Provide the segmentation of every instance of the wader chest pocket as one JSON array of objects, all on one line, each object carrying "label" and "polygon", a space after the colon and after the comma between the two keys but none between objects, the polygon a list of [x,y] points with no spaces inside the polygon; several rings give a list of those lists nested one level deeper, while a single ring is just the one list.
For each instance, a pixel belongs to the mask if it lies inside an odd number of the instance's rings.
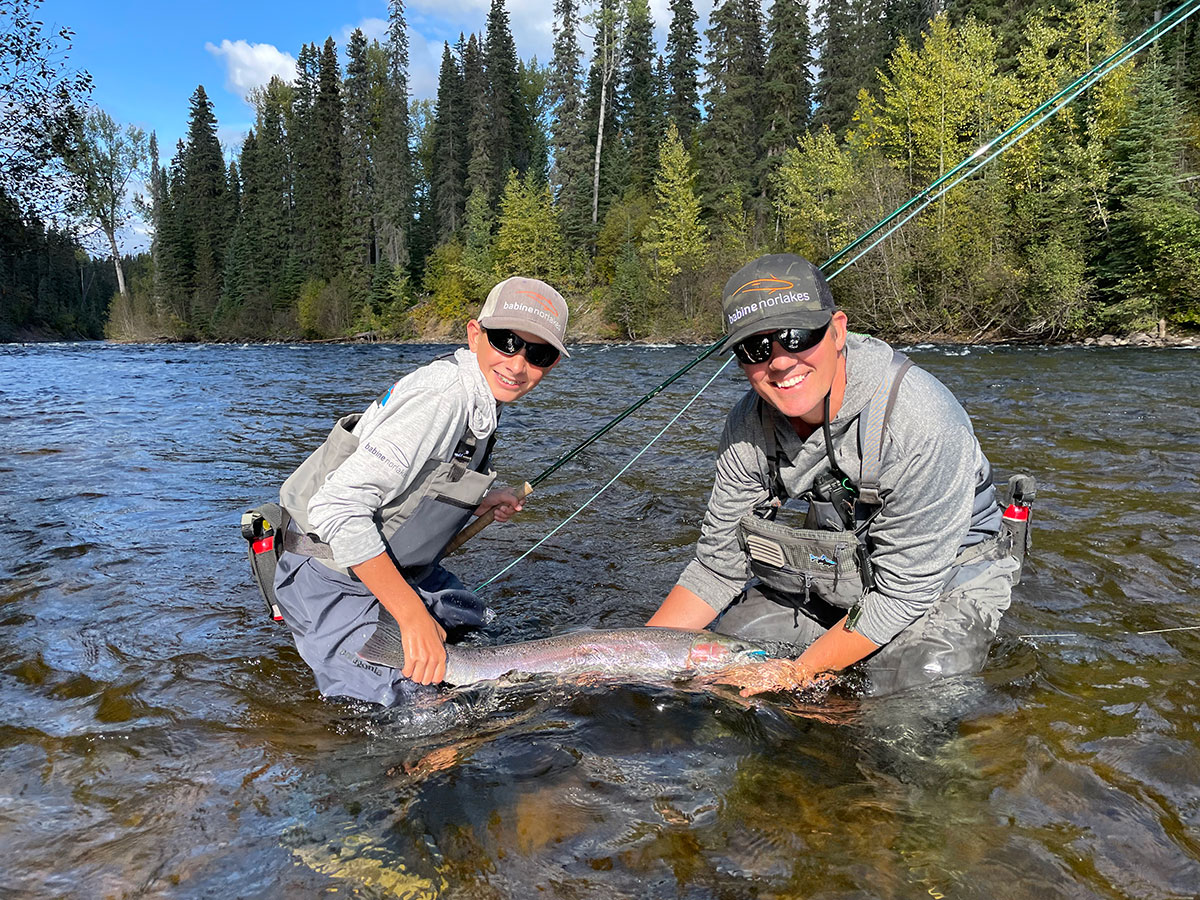
[{"label": "wader chest pocket", "polygon": [[753,516],[746,516],[740,520],[739,541],[749,560],[752,573],[768,586],[777,591],[807,600],[811,592],[835,606],[850,608],[862,598],[863,589],[856,552],[860,542],[852,531],[835,532],[791,527]]},{"label": "wader chest pocket", "polygon": [[431,564],[440,558],[446,546],[467,523],[496,478],[495,471],[480,472],[462,469],[461,465],[452,462],[439,465],[426,483],[419,500],[387,540],[395,561],[403,567],[417,567]]}]

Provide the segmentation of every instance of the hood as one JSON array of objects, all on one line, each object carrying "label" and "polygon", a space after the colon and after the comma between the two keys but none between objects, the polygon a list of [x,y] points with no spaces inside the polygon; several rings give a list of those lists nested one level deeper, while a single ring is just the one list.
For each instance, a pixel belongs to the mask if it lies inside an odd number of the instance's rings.
[{"label": "hood", "polygon": [[831,431],[845,430],[866,407],[886,374],[892,358],[892,347],[884,341],[862,334],[848,333],[846,347],[846,389],[841,406],[831,422]]},{"label": "hood", "polygon": [[488,437],[496,430],[498,418],[497,411],[498,405],[472,351],[466,348],[460,348],[453,354],[458,367],[459,378],[471,401],[469,412],[468,426],[476,438],[483,439]]}]

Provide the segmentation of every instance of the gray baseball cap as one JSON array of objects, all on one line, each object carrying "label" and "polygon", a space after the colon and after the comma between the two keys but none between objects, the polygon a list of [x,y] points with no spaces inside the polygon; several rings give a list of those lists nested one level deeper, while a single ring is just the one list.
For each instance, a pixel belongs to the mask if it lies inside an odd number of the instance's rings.
[{"label": "gray baseball cap", "polygon": [[514,276],[500,282],[492,288],[477,318],[483,328],[510,329],[538,336],[558,349],[565,358],[570,356],[564,345],[568,319],[568,310],[566,302],[559,292],[544,282],[536,279]]},{"label": "gray baseball cap", "polygon": [[723,291],[723,316],[726,335],[723,346],[727,349],[755,333],[784,328],[816,329],[827,325],[837,308],[827,281],[820,269],[805,259],[795,254],[772,254],[760,257],[745,265],[728,280]]}]

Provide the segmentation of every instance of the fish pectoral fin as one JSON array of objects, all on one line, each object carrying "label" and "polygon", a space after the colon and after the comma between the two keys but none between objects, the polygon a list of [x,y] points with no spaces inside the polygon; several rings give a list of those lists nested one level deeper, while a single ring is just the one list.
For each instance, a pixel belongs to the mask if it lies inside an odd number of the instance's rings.
[{"label": "fish pectoral fin", "polygon": [[393,618],[381,611],[380,620],[374,632],[365,642],[357,655],[366,662],[402,669],[404,665],[403,644],[399,627]]}]

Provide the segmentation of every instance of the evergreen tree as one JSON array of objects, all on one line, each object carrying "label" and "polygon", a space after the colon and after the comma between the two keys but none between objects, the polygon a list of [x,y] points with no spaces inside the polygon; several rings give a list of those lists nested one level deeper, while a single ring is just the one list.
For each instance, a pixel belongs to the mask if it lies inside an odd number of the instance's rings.
[{"label": "evergreen tree", "polygon": [[203,86],[199,86],[192,96],[187,141],[182,160],[182,183],[177,205],[182,286],[190,303],[183,321],[205,334],[222,293],[223,267],[229,231],[230,200],[223,155],[217,136],[217,124]]},{"label": "evergreen tree", "polygon": [[317,91],[313,108],[314,170],[311,175],[316,196],[320,201],[312,227],[314,239],[313,274],[330,281],[338,273],[342,256],[342,235],[344,218],[343,143],[343,113],[340,72],[335,43],[331,37],[326,40],[319,59]]},{"label": "evergreen tree", "polygon": [[700,121],[698,74],[699,70],[699,38],[696,29],[697,16],[691,0],[670,0],[672,19],[666,42],[668,95],[667,118],[676,124],[681,139],[686,143],[691,139],[692,132]]},{"label": "evergreen tree", "polygon": [[701,130],[704,209],[725,229],[743,230],[745,226],[741,219],[745,198],[757,198],[761,191],[760,145],[764,118],[762,93],[764,57],[758,0],[725,0],[712,14],[710,28],[705,32],[709,42],[708,85],[705,97],[709,115]]},{"label": "evergreen tree", "polygon": [[815,122],[827,127],[840,136],[849,124],[854,105],[854,99],[858,89],[853,60],[855,49],[852,29],[853,19],[849,4],[838,0],[818,0],[817,13],[822,22],[819,38],[818,60],[820,72],[816,86],[817,107],[815,114]]},{"label": "evergreen tree", "polygon": [[553,208],[549,185],[538,179],[531,171],[522,178],[511,170],[501,201],[501,212],[493,253],[494,273],[498,281],[513,275],[520,275],[537,278],[553,283],[561,278],[565,253],[563,238]]},{"label": "evergreen tree", "polygon": [[319,84],[319,55],[315,44],[304,44],[299,52],[291,118],[287,125],[294,170],[294,264],[296,271],[306,277],[318,270],[316,250],[320,218],[325,214],[325,197],[320,193],[325,188],[320,177],[320,165],[316,107]]},{"label": "evergreen tree", "polygon": [[[293,175],[285,127],[292,100],[292,88],[275,75],[257,99],[257,122],[255,194],[252,204],[243,199],[243,215],[253,214],[257,232],[254,250],[255,258],[263,273],[261,282],[255,286],[265,291],[270,309],[281,310],[289,307],[299,286],[292,250],[293,238]],[[250,177],[243,162],[243,178],[248,184]]]},{"label": "evergreen tree", "polygon": [[660,137],[658,130],[657,101],[653,68],[655,56],[652,20],[647,0],[629,0],[623,50],[624,57],[618,117],[624,134],[629,156],[629,188],[640,191],[649,190],[654,178]]},{"label": "evergreen tree", "polygon": [[554,160],[550,180],[556,193],[557,204],[567,239],[572,246],[581,243],[586,234],[589,220],[590,176],[588,145],[583,122],[581,49],[577,37],[579,22],[577,0],[556,0],[555,11],[556,17],[554,51],[549,87],[551,108],[551,143]]},{"label": "evergreen tree", "polygon": [[377,166],[376,194],[377,230],[382,252],[392,266],[404,270],[410,263],[409,235],[413,220],[413,194],[415,187],[410,146],[411,135],[408,88],[409,46],[403,0],[389,0],[389,18],[386,48],[386,69],[379,92],[378,128],[374,158]]},{"label": "evergreen tree", "polygon": [[652,259],[654,269],[662,284],[677,286],[684,316],[690,319],[695,313],[695,287],[692,276],[702,263],[707,247],[707,230],[701,219],[699,202],[694,190],[694,175],[690,158],[681,140],[675,124],[671,123],[661,144],[658,171],[654,186],[655,204],[642,250]]},{"label": "evergreen tree", "polygon": [[373,214],[380,204],[375,195],[376,183],[374,161],[383,149],[376,146],[380,138],[380,123],[373,118],[376,112],[373,97],[387,87],[385,83],[373,77],[366,40],[361,30],[355,29],[347,43],[347,62],[344,86],[345,131],[342,152],[342,166],[344,191],[343,204],[344,215],[342,235],[344,253],[340,269],[347,276],[356,299],[364,300],[373,274],[376,235]]},{"label": "evergreen tree", "polygon": [[436,224],[436,240],[440,243],[449,240],[462,226],[466,193],[465,186],[467,137],[463,122],[468,119],[467,111],[470,106],[464,92],[462,72],[447,42],[444,46],[432,131],[430,186],[432,215]]},{"label": "evergreen tree", "polygon": [[[422,275],[426,261],[437,243],[437,226],[432,189],[434,162],[435,105],[430,99],[414,100],[410,102],[408,118],[414,142],[414,151],[411,155],[414,191],[413,198],[414,215],[409,234],[410,268],[414,276],[405,279],[387,266],[391,275],[381,282],[389,286],[389,300],[395,308],[395,300],[406,304],[411,283]],[[373,287],[373,308],[379,312],[378,291],[382,276],[377,268],[376,277]]]},{"label": "evergreen tree", "polygon": [[474,191],[476,178],[485,178],[489,203],[498,199],[510,168],[524,174],[531,161],[531,123],[525,106],[518,69],[518,60],[510,29],[508,13],[503,0],[492,0],[488,16],[482,59],[485,77],[484,92],[475,112],[482,114],[478,135],[472,149],[473,155],[480,155],[486,142],[487,165],[473,163],[475,170],[470,175]]},{"label": "evergreen tree", "polygon": [[1112,328],[1148,330],[1160,317],[1176,323],[1200,324],[1200,302],[1196,298],[1195,285],[1200,282],[1200,211],[1180,183],[1191,175],[1179,170],[1185,138],[1183,109],[1167,79],[1173,74],[1164,63],[1154,50],[1135,83],[1137,101],[1126,125],[1113,139],[1114,177],[1109,197],[1111,232],[1101,264],[1102,289],[1109,305],[1102,312],[1103,321]]},{"label": "evergreen tree", "polygon": [[768,119],[763,138],[764,150],[768,156],[776,156],[795,146],[797,137],[808,125],[812,103],[810,35],[806,1],[802,0],[776,0],[772,5],[768,27],[768,51],[763,88]]}]

